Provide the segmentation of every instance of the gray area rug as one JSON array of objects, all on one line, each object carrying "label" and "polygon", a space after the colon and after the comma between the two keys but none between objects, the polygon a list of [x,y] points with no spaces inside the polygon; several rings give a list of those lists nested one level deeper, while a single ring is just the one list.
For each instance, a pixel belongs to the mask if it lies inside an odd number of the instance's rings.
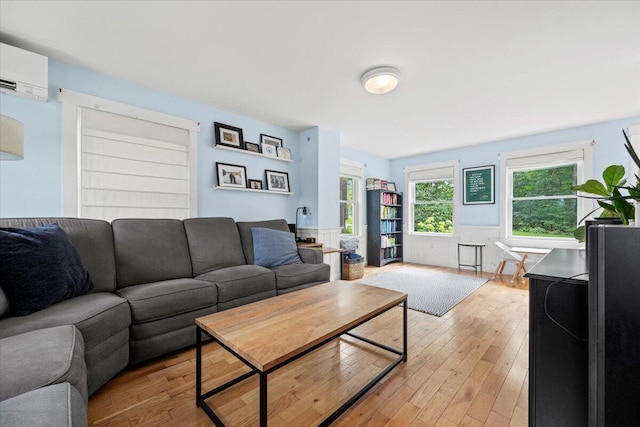
[{"label": "gray area rug", "polygon": [[402,292],[408,294],[408,308],[435,315],[440,316],[445,314],[489,279],[414,268],[403,267],[396,270],[389,271],[370,278],[359,280],[360,283]]}]

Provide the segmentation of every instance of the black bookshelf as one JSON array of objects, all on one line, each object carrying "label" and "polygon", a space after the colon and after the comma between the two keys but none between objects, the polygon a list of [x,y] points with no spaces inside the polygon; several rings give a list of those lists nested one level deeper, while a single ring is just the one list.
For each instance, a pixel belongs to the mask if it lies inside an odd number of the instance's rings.
[{"label": "black bookshelf", "polygon": [[402,214],[403,198],[402,193],[383,190],[367,190],[367,260],[369,265],[376,266],[381,266],[393,262],[402,261],[403,257],[403,225]]}]

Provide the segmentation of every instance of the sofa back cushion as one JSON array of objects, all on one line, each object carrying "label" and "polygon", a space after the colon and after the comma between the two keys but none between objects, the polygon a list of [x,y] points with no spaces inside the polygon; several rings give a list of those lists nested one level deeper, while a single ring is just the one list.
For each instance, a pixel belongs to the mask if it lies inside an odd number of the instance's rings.
[{"label": "sofa back cushion", "polygon": [[100,220],[73,218],[45,217],[41,218],[8,218],[0,219],[0,227],[4,228],[8,227],[25,228],[39,227],[51,224],[58,224],[65,232],[85,265],[93,283],[93,289],[89,292],[113,292],[116,288],[115,261],[112,230],[108,222]]},{"label": "sofa back cushion", "polygon": [[282,231],[289,232],[289,228],[285,219],[278,219],[276,220],[272,220],[249,222],[237,222],[236,224],[241,238],[242,246],[247,264],[254,264],[254,252],[252,232],[251,228],[267,228]]},{"label": "sofa back cushion", "polygon": [[189,278],[193,277],[186,235],[182,221],[170,219],[117,219],[112,222],[116,260],[117,288],[121,288],[139,284],[182,278]]},{"label": "sofa back cushion", "polygon": [[223,268],[241,265],[245,265],[245,257],[242,247],[239,233],[234,220],[230,218],[192,218],[183,221],[189,247],[193,272],[195,276]]}]

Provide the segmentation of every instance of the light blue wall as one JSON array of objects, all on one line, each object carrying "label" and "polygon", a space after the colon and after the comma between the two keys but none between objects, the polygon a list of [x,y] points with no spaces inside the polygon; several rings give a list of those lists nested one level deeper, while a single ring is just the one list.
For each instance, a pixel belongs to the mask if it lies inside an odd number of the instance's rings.
[{"label": "light blue wall", "polygon": [[365,164],[365,179],[370,177],[388,180],[391,180],[390,173],[390,160],[383,158],[348,147],[344,146],[341,146],[340,153],[341,158],[360,162]]},{"label": "light blue wall", "polygon": [[[198,141],[198,216],[228,216],[240,220],[284,218],[293,223],[301,192],[299,133],[182,98],[146,88],[121,80],[50,59],[49,64],[49,99],[47,103],[0,94],[0,112],[24,123],[25,133],[25,160],[13,162],[0,161],[0,217],[38,216],[62,216],[61,105],[57,100],[57,88],[63,88],[193,120],[202,123]],[[289,163],[221,150],[213,147],[214,136],[213,125],[215,121],[242,128],[245,140],[258,143],[260,133],[283,138],[283,145],[291,149],[294,163]],[[293,195],[215,190],[215,161],[247,166],[248,178],[264,180],[264,169],[288,172]]]},{"label": "light blue wall", "polygon": [[[596,144],[593,153],[593,173],[596,178],[601,177],[602,172],[609,164],[623,164],[626,169],[629,164],[629,158],[624,148],[624,138],[622,134],[622,129],[627,130],[630,125],[640,124],[640,116],[629,118],[556,131],[540,134],[510,139],[461,148],[392,160],[390,165],[391,171],[391,179],[396,181],[399,189],[404,189],[404,167],[455,160],[460,160],[460,174],[463,168],[487,165],[496,165],[496,203],[501,194],[500,183],[500,168],[499,153],[541,147],[595,140]],[[499,203],[491,205],[462,205],[460,200],[460,225],[495,226],[499,225]]]},{"label": "light blue wall", "polygon": [[318,167],[320,171],[318,190],[318,228],[323,229],[340,228],[339,220],[340,180],[340,133],[331,130],[320,128],[319,136]]}]

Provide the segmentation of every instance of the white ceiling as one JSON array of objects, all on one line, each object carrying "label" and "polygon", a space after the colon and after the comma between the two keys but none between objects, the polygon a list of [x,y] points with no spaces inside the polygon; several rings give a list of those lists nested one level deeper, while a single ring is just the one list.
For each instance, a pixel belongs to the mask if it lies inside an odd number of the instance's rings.
[{"label": "white ceiling", "polygon": [[[328,2],[84,1],[1,1],[0,6],[0,35],[2,41],[125,80],[295,130],[318,126],[339,131],[344,145],[389,159],[636,115],[640,115],[640,2],[483,2],[445,2],[393,1]],[[366,94],[358,81],[363,72],[376,65],[394,65],[403,73],[398,89],[387,95]]]}]

